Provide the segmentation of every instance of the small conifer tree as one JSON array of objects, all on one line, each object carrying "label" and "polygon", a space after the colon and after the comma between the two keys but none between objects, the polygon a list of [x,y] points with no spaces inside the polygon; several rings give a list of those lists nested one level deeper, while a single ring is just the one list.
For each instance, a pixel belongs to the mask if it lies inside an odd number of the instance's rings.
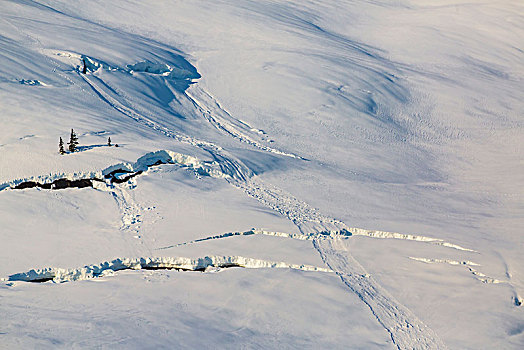
[{"label": "small conifer tree", "polygon": [[112,146],[111,142],[111,138],[109,136],[108,139],[107,144],[110,148]]},{"label": "small conifer tree", "polygon": [[75,152],[76,151],[76,147],[78,144],[78,138],[76,134],[72,128],[71,130],[70,140],[68,143],[68,148],[71,153]]},{"label": "small conifer tree", "polygon": [[61,155],[65,154],[64,143],[61,137],[60,136],[59,143],[59,152]]}]

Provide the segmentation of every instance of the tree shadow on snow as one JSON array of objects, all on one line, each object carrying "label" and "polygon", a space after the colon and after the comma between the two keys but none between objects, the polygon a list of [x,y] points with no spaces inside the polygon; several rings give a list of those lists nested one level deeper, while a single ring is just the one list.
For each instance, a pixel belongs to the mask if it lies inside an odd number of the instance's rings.
[{"label": "tree shadow on snow", "polygon": [[[98,144],[96,145],[78,146],[76,147],[76,151],[74,152],[82,152],[90,150],[95,148],[104,147],[111,147],[105,144]],[[114,146],[110,146],[112,147]]]}]

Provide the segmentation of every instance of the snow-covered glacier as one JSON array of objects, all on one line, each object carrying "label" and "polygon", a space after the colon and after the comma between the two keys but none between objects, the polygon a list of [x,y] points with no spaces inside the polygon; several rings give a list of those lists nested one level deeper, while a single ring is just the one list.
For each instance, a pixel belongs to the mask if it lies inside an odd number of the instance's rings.
[{"label": "snow-covered glacier", "polygon": [[[524,345],[524,4],[510,0],[297,1],[287,0],[102,1],[4,0],[0,4],[0,312],[0,348],[215,349],[522,349]],[[79,144],[69,150],[68,143],[73,128]],[[60,137],[66,149],[59,153]]]}]

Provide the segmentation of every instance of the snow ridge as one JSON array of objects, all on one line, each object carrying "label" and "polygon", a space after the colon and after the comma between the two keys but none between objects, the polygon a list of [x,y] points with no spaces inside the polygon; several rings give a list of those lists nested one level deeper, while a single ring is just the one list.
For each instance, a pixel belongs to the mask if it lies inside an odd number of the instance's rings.
[{"label": "snow ridge", "polygon": [[120,270],[161,269],[176,269],[190,271],[204,271],[209,268],[243,267],[252,269],[267,268],[281,268],[320,272],[333,272],[329,269],[307,265],[290,264],[283,262],[275,262],[264,260],[238,256],[206,256],[201,258],[193,259],[182,257],[154,257],[132,258],[121,258],[95,265],[88,265],[81,268],[66,269],[60,268],[55,268],[33,269],[27,272],[19,273],[11,275],[3,280],[10,281],[41,282],[48,281],[59,283],[90,279],[107,275]]}]

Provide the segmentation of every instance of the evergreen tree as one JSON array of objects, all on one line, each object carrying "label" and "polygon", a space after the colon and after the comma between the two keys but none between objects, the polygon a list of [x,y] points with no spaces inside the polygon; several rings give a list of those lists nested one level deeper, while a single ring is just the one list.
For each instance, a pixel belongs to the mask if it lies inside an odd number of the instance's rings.
[{"label": "evergreen tree", "polygon": [[107,145],[110,146],[112,146],[111,142],[111,138],[109,136],[108,138]]},{"label": "evergreen tree", "polygon": [[75,152],[76,151],[76,147],[78,144],[78,138],[76,134],[72,128],[71,130],[70,140],[68,143],[68,148],[71,153]]},{"label": "evergreen tree", "polygon": [[61,155],[65,154],[64,145],[64,143],[61,137],[60,136],[59,143],[59,152]]}]

